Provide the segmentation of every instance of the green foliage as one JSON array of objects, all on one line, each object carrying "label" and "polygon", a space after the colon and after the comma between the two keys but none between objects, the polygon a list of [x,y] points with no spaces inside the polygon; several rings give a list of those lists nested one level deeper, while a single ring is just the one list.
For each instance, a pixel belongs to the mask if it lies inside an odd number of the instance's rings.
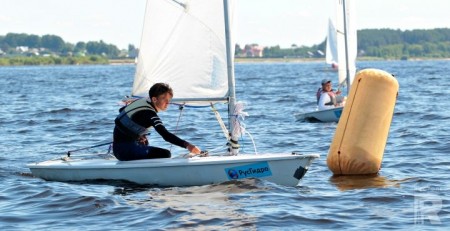
[{"label": "green foliage", "polygon": [[379,57],[391,59],[422,58],[450,58],[450,29],[442,28],[437,29],[427,30],[409,30],[405,31],[388,29],[367,29],[358,31],[358,46],[359,56]]},{"label": "green foliage", "polygon": [[109,62],[107,58],[100,56],[93,55],[95,56],[75,57],[62,57],[48,56],[44,57],[42,56],[28,57],[24,56],[6,57],[0,58],[0,66],[8,66],[31,65],[69,65],[92,64],[108,64]]},{"label": "green foliage", "polygon": [[[4,52],[3,56],[0,55],[0,66],[9,65],[54,65],[67,64],[74,65],[81,64],[108,63],[108,58],[111,59],[119,58],[120,52],[116,45],[108,44],[101,40],[99,41],[79,42],[75,44],[67,43],[60,37],[55,35],[47,35],[41,36],[22,33],[9,33],[4,36],[0,36],[0,49]],[[450,29],[446,28],[439,28],[428,30],[408,30],[404,31],[389,29],[365,29],[358,31],[358,57],[364,57],[390,59],[427,58],[450,58]],[[278,45],[264,48],[263,53],[263,58],[322,58],[325,51],[326,39],[319,44],[310,47],[293,44],[288,48],[282,48]],[[257,44],[251,44],[245,45],[243,49],[238,45],[235,46],[235,56],[245,56],[247,51]],[[131,43],[128,48],[128,52],[133,54],[133,57],[137,55],[138,51]],[[29,52],[17,50],[17,47],[29,47]]]},{"label": "green foliage", "polygon": [[119,49],[114,45],[110,45],[105,43],[101,40],[100,42],[88,42],[86,45],[86,49],[89,54],[101,55],[111,57],[117,57],[119,54]]},{"label": "green foliage", "polygon": [[48,49],[55,52],[61,52],[65,45],[64,41],[61,37],[53,35],[43,35],[41,39],[41,47],[44,48]]},{"label": "green foliage", "polygon": [[76,44],[74,48],[74,52],[84,52],[86,49],[86,43],[84,42],[80,42],[76,43]]},{"label": "green foliage", "polygon": [[317,52],[318,50],[318,45],[315,45],[311,47],[303,46],[299,47],[295,46],[291,46],[290,48],[281,48],[277,45],[278,46],[264,48],[263,55],[264,53],[264,57],[269,58],[317,58],[322,56],[324,56]]},{"label": "green foliage", "polygon": [[27,47],[30,49],[38,49],[40,53],[68,56],[72,53],[86,52],[87,55],[100,55],[112,58],[118,57],[120,50],[114,45],[106,43],[102,41],[97,42],[91,41],[87,43],[79,42],[75,45],[65,42],[61,37],[54,35],[45,35],[41,37],[36,35],[30,35],[22,33],[9,33],[4,36],[0,36],[0,49],[6,53],[12,55],[17,54],[16,48],[20,46]]},{"label": "green foliage", "polygon": [[[443,28],[438,29],[424,30],[409,30],[405,31],[389,29],[366,29],[358,31],[358,57],[373,57],[387,59],[429,58],[450,58],[450,29]],[[303,47],[292,46],[289,48],[280,48],[280,46],[264,47],[264,57],[269,58],[284,58],[288,57],[311,58],[319,58],[323,56],[318,51],[325,52],[326,40],[321,43],[310,47],[301,46]]]}]

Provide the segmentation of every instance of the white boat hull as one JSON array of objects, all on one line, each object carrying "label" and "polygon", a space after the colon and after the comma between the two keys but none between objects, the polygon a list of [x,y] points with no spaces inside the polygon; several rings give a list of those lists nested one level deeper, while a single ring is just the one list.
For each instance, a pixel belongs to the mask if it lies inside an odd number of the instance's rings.
[{"label": "white boat hull", "polygon": [[343,107],[339,107],[330,109],[323,110],[319,110],[311,112],[305,113],[300,113],[295,115],[297,121],[298,120],[302,121],[319,122],[338,122],[340,117],[342,113]]},{"label": "white boat hull", "polygon": [[74,181],[105,180],[121,180],[128,181],[140,184],[146,184],[162,186],[195,186],[219,183],[233,180],[237,180],[247,178],[258,178],[282,185],[291,186],[296,186],[308,169],[314,159],[320,156],[316,154],[300,155],[302,154],[260,154],[258,155],[218,156],[186,158],[155,159],[131,161],[119,161],[115,159],[75,160],[70,159],[51,160],[27,165],[30,169],[33,175],[46,180],[67,182]]}]

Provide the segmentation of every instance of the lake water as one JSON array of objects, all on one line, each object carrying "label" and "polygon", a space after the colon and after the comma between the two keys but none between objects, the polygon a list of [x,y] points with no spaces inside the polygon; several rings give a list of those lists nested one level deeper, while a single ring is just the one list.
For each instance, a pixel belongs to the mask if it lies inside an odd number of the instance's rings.
[{"label": "lake water", "polygon": [[[398,80],[400,89],[381,170],[376,177],[333,177],[326,164],[326,157],[337,123],[309,123],[295,121],[294,114],[314,108],[315,93],[322,78],[335,78],[335,73],[323,71],[324,63],[242,63],[236,65],[237,98],[246,103],[249,115],[244,122],[255,141],[258,152],[286,152],[319,153],[322,157],[315,161],[297,187],[286,187],[259,180],[193,187],[174,187],[162,188],[118,182],[76,183],[48,182],[32,176],[26,164],[63,156],[67,151],[110,141],[114,118],[119,107],[117,103],[126,95],[130,94],[135,66],[64,66],[0,67],[0,87],[2,91],[0,121],[0,178],[3,186],[0,192],[0,226],[2,230],[152,230],[156,229],[185,230],[310,230],[333,229],[359,230],[368,229],[443,229],[450,224],[449,180],[450,118],[448,113],[450,109],[450,61],[382,61],[378,62],[358,62],[358,69],[377,68],[394,74]],[[167,127],[185,139],[205,149],[212,149],[225,143],[223,135],[210,109],[185,109],[181,116],[176,106],[171,106],[169,110],[160,114]],[[245,136],[242,141],[244,152],[253,152],[250,136]],[[72,155],[107,152],[107,145],[83,152],[77,152]],[[151,142],[167,148],[172,148],[152,135]],[[184,150],[172,146],[173,155],[184,154]]]}]

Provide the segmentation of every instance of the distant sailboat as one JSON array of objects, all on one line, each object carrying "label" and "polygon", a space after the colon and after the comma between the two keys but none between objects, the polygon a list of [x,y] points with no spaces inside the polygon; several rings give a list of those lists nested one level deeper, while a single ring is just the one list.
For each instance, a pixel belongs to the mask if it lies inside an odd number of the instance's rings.
[{"label": "distant sailboat", "polygon": [[[327,41],[327,45],[326,62],[333,66],[333,62],[337,66],[338,76],[338,89],[346,88],[348,92],[356,72],[357,40],[357,34],[355,22],[355,0],[335,0],[337,12],[336,25],[334,26],[331,19],[329,21],[329,25]],[[313,111],[305,113],[299,113],[295,115],[297,120],[321,122],[338,122],[342,112],[343,106],[330,109]]]},{"label": "distant sailboat", "polygon": [[338,66],[339,64],[338,78],[339,88],[346,87],[348,92],[356,72],[357,43],[356,16],[356,8],[355,6],[356,0],[336,0],[337,6],[336,34],[338,51]]},{"label": "distant sailboat", "polygon": [[328,28],[328,32],[326,42],[326,62],[331,69],[331,70],[336,71],[338,70],[338,65],[339,67],[338,60],[338,53],[337,38],[337,34],[336,36],[337,31],[335,27],[331,18],[329,20]]}]

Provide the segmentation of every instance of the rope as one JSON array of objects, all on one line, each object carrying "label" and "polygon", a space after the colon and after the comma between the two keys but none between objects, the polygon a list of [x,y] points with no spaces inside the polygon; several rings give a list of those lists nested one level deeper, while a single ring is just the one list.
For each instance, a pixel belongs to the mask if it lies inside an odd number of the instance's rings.
[{"label": "rope", "polygon": [[[94,157],[94,156],[103,158],[104,159],[117,159],[109,152],[105,153],[98,153],[82,154],[78,154],[76,159],[79,160],[83,160],[83,157]],[[74,159],[73,159],[69,156],[60,156],[62,157],[58,157],[50,160],[61,160],[65,161],[76,160]]]},{"label": "rope", "polygon": [[[176,126],[176,127],[174,132],[175,136],[178,130],[179,122],[181,121],[182,113],[185,105],[183,104],[179,104],[179,106],[180,114],[179,114]],[[171,150],[173,146],[173,145],[172,143],[169,150],[171,153]]]},{"label": "rope", "polygon": [[84,150],[93,148],[105,145],[109,145],[113,143],[111,142],[106,142],[108,143],[104,143],[88,147],[82,148],[77,149],[68,151],[67,153],[67,157],[70,157],[71,153],[74,152]]},{"label": "rope", "polygon": [[182,105],[179,105],[180,114],[179,115],[176,126],[174,134],[176,134],[176,133],[178,130],[179,123],[181,120],[182,113],[184,108],[184,104],[180,104]]},{"label": "rope", "polygon": [[252,136],[247,130],[246,132],[249,136],[251,140],[254,147],[255,154],[257,155],[258,153],[256,147],[256,145]]},{"label": "rope", "polygon": [[214,106],[212,102],[211,105],[212,111],[213,111],[220,126],[227,140],[230,140],[229,132],[224,123],[219,113]]},{"label": "rope", "polygon": [[199,157],[211,156],[216,155],[223,153],[224,152],[220,152],[214,153],[214,152],[220,149],[224,149],[228,146],[227,145],[224,145],[217,147],[208,151],[206,150],[201,152],[203,153],[196,155],[191,155],[191,153],[189,153],[179,156],[182,158]]}]

